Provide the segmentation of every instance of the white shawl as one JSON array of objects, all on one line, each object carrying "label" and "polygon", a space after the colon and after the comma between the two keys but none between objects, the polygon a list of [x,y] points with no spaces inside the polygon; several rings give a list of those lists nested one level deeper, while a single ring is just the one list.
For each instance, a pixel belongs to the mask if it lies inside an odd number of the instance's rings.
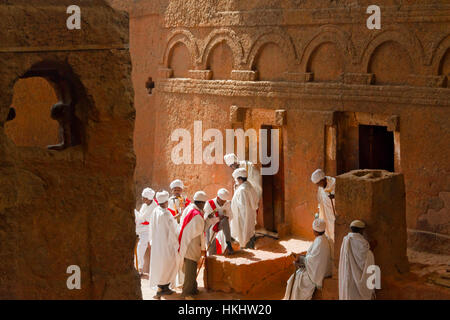
[{"label": "white shawl", "polygon": [[179,263],[178,246],[178,240],[176,230],[176,222],[172,215],[168,210],[158,206],[154,211],[151,223],[152,245],[152,251],[150,263],[150,286],[163,285],[170,283],[174,285]]},{"label": "white shawl", "polygon": [[374,256],[370,248],[368,241],[361,234],[350,232],[343,240],[340,253],[339,270],[339,300],[371,300],[375,290],[367,288],[367,279],[371,274],[367,274],[367,268],[371,265],[375,265]]},{"label": "white shawl", "polygon": [[255,232],[256,211],[259,204],[259,199],[257,193],[250,183],[246,181],[237,188],[232,198],[231,207],[233,218],[231,221],[231,236],[238,240],[241,247],[245,247],[252,236],[254,236]]},{"label": "white shawl", "polygon": [[[308,250],[305,259],[305,267],[296,271],[288,280],[284,300],[310,300],[316,287],[321,289],[324,278],[331,275],[331,253],[329,239],[324,235],[316,237],[313,243]],[[292,293],[290,297],[289,296],[292,290]]]}]

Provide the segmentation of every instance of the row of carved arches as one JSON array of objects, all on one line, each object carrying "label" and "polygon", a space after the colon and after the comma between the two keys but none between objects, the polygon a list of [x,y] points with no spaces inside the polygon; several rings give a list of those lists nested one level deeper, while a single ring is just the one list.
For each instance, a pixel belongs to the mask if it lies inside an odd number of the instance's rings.
[{"label": "row of carved arches", "polygon": [[375,73],[376,83],[405,84],[409,75],[418,74],[420,66],[429,66],[430,76],[446,75],[450,73],[450,34],[435,42],[426,51],[415,35],[406,30],[388,30],[380,32],[366,39],[360,50],[356,50],[349,34],[333,26],[323,26],[306,41],[295,42],[286,32],[262,31],[248,47],[244,49],[243,42],[233,30],[227,29],[214,30],[203,40],[198,39],[187,29],[176,29],[169,35],[166,48],[161,63],[164,67],[172,70],[172,78],[190,78],[189,70],[211,70],[211,79],[232,79],[232,70],[257,71],[257,80],[278,81],[287,80],[290,73],[311,73],[314,81],[339,81],[344,72]]}]

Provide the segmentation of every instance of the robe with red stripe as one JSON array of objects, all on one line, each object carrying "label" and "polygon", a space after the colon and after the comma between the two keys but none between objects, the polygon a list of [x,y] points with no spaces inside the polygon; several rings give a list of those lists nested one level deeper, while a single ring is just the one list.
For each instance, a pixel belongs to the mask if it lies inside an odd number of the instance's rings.
[{"label": "robe with red stripe", "polygon": [[[187,250],[190,243],[195,237],[201,236],[202,243],[204,243],[203,231],[204,227],[203,213],[198,209],[198,207],[193,204],[192,208],[187,214],[182,221],[182,225],[178,236],[179,248],[178,250],[183,261]],[[196,218],[198,215],[200,219]]]},{"label": "robe with red stripe", "polygon": [[[191,202],[190,200],[186,198],[184,202],[184,208],[187,208],[188,205],[192,203]],[[176,214],[177,216],[177,212],[174,210],[170,208],[167,208],[175,218]]]},{"label": "robe with red stripe", "polygon": [[[212,229],[216,234],[215,240],[216,248],[216,253],[220,255],[221,253],[222,255],[222,247],[218,239],[217,238],[217,232],[219,232],[219,223],[221,222],[217,222],[212,228]],[[215,203],[213,199],[209,200],[208,201],[208,202],[211,207],[213,211],[217,208]],[[219,215],[217,211],[215,213],[216,218],[217,217],[219,217]],[[209,238],[208,241],[210,241]]]}]

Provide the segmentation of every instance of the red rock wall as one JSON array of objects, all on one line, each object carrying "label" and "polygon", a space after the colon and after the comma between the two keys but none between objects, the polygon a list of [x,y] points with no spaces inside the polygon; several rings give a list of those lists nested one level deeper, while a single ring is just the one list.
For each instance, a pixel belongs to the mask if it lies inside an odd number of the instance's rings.
[{"label": "red rock wall", "polygon": [[[44,1],[29,7],[29,2],[17,0],[13,4],[0,4],[0,89],[0,230],[1,256],[0,299],[136,299],[141,297],[139,278],[133,266],[133,249],[135,242],[133,175],[135,163],[133,148],[134,114],[130,56],[126,46],[128,42],[128,18],[122,13],[117,13],[102,1],[81,2],[83,22],[81,31],[68,32],[66,25],[66,10],[72,1]],[[13,98],[13,89],[19,78],[30,70],[36,70],[44,62],[71,82],[77,100],[75,113],[82,123],[83,144],[60,151],[51,151],[41,147],[17,147],[5,132],[5,120]],[[70,275],[66,272],[69,265],[78,265],[81,271],[81,289],[68,290],[66,282]],[[39,112],[36,108],[29,116]],[[53,21],[48,24],[42,21]]]}]

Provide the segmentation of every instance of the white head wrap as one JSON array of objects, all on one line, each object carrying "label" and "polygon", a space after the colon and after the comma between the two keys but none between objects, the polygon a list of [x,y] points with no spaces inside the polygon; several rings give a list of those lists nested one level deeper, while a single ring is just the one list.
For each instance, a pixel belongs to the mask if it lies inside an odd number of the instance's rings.
[{"label": "white head wrap", "polygon": [[142,192],[142,197],[150,200],[154,200],[153,199],[155,195],[155,191],[153,189],[146,187],[148,188],[145,188]]},{"label": "white head wrap", "polygon": [[182,188],[183,189],[184,187],[183,182],[181,180],[177,179],[173,181],[172,181],[170,185],[170,189],[172,189],[176,187]]},{"label": "white head wrap", "polygon": [[162,204],[168,201],[170,195],[169,194],[167,191],[164,190],[161,192],[156,193],[156,199],[158,202],[158,204]]},{"label": "white head wrap", "polygon": [[203,191],[197,191],[194,195],[193,200],[196,201],[200,201],[205,202],[209,199],[208,198],[205,192]]},{"label": "white head wrap", "polygon": [[324,220],[319,218],[314,220],[312,226],[313,230],[317,231],[318,232],[324,232],[326,227],[326,224]]},{"label": "white head wrap", "polygon": [[316,184],[321,181],[321,180],[325,178],[325,174],[322,169],[318,169],[314,171],[311,176],[311,181]]},{"label": "white head wrap", "polygon": [[224,156],[224,160],[227,166],[230,166],[235,163],[238,162],[238,159],[236,155],[232,153],[231,154],[227,154]]},{"label": "white head wrap", "polygon": [[219,188],[217,195],[220,199],[225,200],[231,200],[231,196],[229,191],[227,189],[223,188],[221,188],[220,190]]},{"label": "white head wrap", "polygon": [[247,170],[244,168],[239,168],[235,170],[234,171],[232,175],[235,180],[239,177],[243,177],[247,178]]},{"label": "white head wrap", "polygon": [[350,227],[365,228],[365,223],[363,221],[359,220],[355,220],[351,222]]}]

